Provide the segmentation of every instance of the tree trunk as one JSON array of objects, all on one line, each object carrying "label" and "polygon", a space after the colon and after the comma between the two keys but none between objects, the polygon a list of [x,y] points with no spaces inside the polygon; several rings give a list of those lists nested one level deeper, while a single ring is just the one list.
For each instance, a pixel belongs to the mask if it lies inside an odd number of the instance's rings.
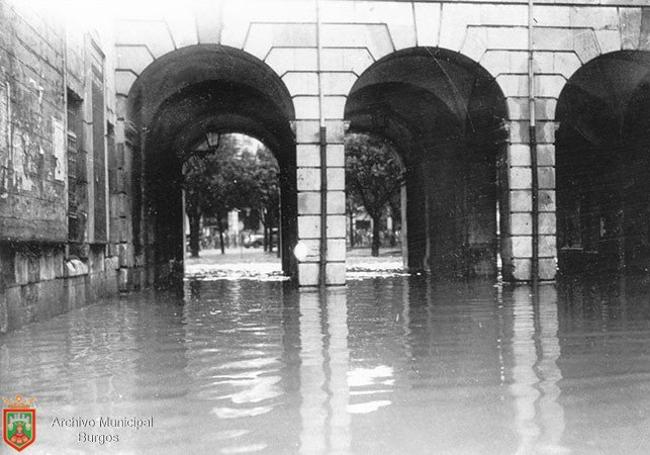
[{"label": "tree trunk", "polygon": [[350,233],[350,248],[353,249],[355,245],[355,241],[354,222],[354,214],[350,211],[349,221]]},{"label": "tree trunk", "polygon": [[223,233],[223,229],[222,220],[220,215],[217,216],[217,221],[219,233],[220,243],[221,255],[225,254],[225,250]]},{"label": "tree trunk", "polygon": [[373,223],[373,230],[372,241],[371,254],[374,258],[379,256],[380,240],[380,216],[376,217],[372,217]]},{"label": "tree trunk", "polygon": [[269,251],[269,243],[268,239],[269,235],[268,234],[268,221],[265,214],[263,214],[263,244],[263,251],[265,252]]},{"label": "tree trunk", "polygon": [[272,227],[271,213],[268,209],[265,212],[265,228],[267,231],[267,236],[268,252],[272,253],[273,249]]},{"label": "tree trunk", "polygon": [[190,234],[190,249],[191,257],[199,257],[199,251],[200,247],[199,243],[200,227],[200,215],[194,211],[193,213],[189,214]]}]

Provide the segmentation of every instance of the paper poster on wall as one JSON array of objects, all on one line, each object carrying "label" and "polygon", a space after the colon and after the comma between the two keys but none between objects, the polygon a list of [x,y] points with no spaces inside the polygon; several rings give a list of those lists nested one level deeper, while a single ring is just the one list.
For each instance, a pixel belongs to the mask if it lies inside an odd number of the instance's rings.
[{"label": "paper poster on wall", "polygon": [[10,93],[8,83],[0,83],[0,199],[5,199],[8,195],[8,191],[10,175],[9,174],[10,148]]},{"label": "paper poster on wall", "polygon": [[9,157],[9,92],[6,83],[0,83],[0,165],[7,166]]},{"label": "paper poster on wall", "polygon": [[52,118],[53,132],[53,141],[55,162],[54,177],[56,180],[63,181],[65,178],[65,141],[64,126],[62,121]]}]

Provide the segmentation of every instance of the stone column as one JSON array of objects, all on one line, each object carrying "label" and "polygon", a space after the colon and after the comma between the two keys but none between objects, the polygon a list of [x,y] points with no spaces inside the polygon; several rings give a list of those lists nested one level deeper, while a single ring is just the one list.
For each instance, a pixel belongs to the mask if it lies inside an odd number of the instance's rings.
[{"label": "stone column", "polygon": [[501,221],[504,226],[502,230],[505,256],[503,258],[505,279],[529,280],[531,276],[532,254],[532,174],[527,126],[524,122],[511,121],[510,126],[510,141],[508,145],[507,160],[508,207],[505,219]]},{"label": "stone column", "polygon": [[539,243],[539,264],[538,268],[540,280],[554,280],[556,273],[557,254],[556,239],[556,210],[555,171],[555,133],[558,125],[552,121],[542,121],[537,124],[537,154],[538,194],[539,227],[538,231]]},{"label": "stone column", "polygon": [[[321,211],[326,210],[327,228],[326,285],[345,285],[346,222],[345,209],[345,187],[344,148],[343,143],[345,128],[343,120],[326,120],[326,162],[321,164],[320,153],[320,132],[318,120],[297,120],[296,125],[297,157],[298,222],[298,239],[307,246],[309,251],[305,260],[298,264],[298,281],[301,286],[313,286],[319,284],[320,258]],[[324,163],[326,167],[327,181],[327,207],[321,207],[321,167]]]},{"label": "stone column", "polygon": [[[315,46],[311,49],[304,49],[305,53],[289,55],[283,64],[290,70],[284,72],[282,79],[292,96],[295,109],[296,159],[297,172],[298,240],[308,247],[307,257],[298,264],[298,281],[300,286],[331,285],[345,285],[346,226],[344,137],[346,128],[344,120],[344,110],[347,94],[357,78],[354,74],[341,68],[342,62],[326,50]],[[326,252],[325,283],[321,283],[320,273],[321,253],[321,220],[323,215],[326,220]],[[325,161],[321,163],[321,142],[320,123],[321,115],[324,120],[326,133],[325,142]],[[321,190],[326,187],[326,205],[322,207]],[[321,185],[322,165],[325,169],[326,185]],[[316,63],[321,52],[320,66]],[[316,31],[315,24],[311,30]],[[273,68],[280,73],[281,69]]]},{"label": "stone column", "polygon": [[[511,121],[510,126],[510,142],[508,146],[508,208],[507,219],[501,221],[506,227],[502,229],[505,245],[504,250],[508,257],[503,257],[506,278],[518,281],[526,281],[532,279],[532,250],[533,246],[532,235],[533,212],[532,201],[532,173],[528,133],[525,122]],[[551,280],[555,278],[557,253],[556,246],[554,139],[556,126],[555,122],[543,121],[537,124],[537,157],[539,230],[538,228],[539,254],[539,280]]]},{"label": "stone column", "polygon": [[120,117],[115,124],[115,167],[109,169],[109,185],[111,189],[111,243],[114,250],[113,254],[119,258],[119,268],[118,283],[121,291],[131,290],[133,286],[133,277],[132,270],[135,264],[134,251],[132,239],[131,212],[131,202],[133,195],[130,187],[132,151],[132,147],[128,138],[131,127]]}]

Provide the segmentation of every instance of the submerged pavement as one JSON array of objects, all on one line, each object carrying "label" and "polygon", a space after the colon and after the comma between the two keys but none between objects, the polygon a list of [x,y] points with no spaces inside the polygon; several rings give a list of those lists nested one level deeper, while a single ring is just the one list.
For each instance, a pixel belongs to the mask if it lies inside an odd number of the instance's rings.
[{"label": "submerged pavement", "polygon": [[[649,287],[639,280],[602,280],[541,286],[535,294],[529,287],[480,282],[440,283],[423,276],[402,276],[397,273],[352,279],[346,288],[301,293],[275,280],[187,278],[184,297],[158,292],[142,292],[81,309],[0,337],[0,388],[3,396],[20,393],[37,398],[38,426],[37,440],[28,453],[74,454],[79,453],[161,454],[192,453],[485,454],[644,453],[650,452],[650,310]],[[100,418],[153,419],[152,426],[101,426]]]}]

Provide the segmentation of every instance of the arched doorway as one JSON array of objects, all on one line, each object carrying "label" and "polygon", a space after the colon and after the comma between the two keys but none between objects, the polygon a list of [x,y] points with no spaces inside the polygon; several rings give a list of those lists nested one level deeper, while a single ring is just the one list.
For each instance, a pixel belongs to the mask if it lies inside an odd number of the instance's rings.
[{"label": "arched doorway", "polygon": [[424,269],[445,277],[496,276],[499,250],[498,202],[507,192],[499,177],[505,174],[506,154],[504,121],[507,117],[507,108],[504,96],[493,77],[482,67],[461,54],[437,48],[412,48],[393,53],[376,62],[363,73],[352,88],[345,109],[345,117],[350,123],[350,131],[382,136],[394,145],[406,170],[402,201],[402,229],[406,231],[405,263],[412,270]]},{"label": "arched doorway", "polygon": [[272,151],[280,167],[281,214],[280,231],[283,272],[295,277],[296,263],[290,252],[296,241],[296,201],[295,142],[290,123],[295,117],[291,96],[277,74],[261,61],[240,50],[220,45],[194,45],[174,51],[159,58],[146,68],[132,86],[128,96],[127,117],[135,127],[136,152],[139,159],[135,159],[134,183],[141,188],[140,199],[136,188],[133,227],[137,253],[138,247],[144,254],[145,264],[156,271],[153,281],[161,283],[169,276],[169,265],[183,260],[182,199],[181,195],[182,165],[197,143],[202,141],[206,134],[240,132],[259,139]]},{"label": "arched doorway", "polygon": [[560,125],[556,138],[557,218],[559,270],[562,274],[644,271],[650,264],[650,202],[648,198],[650,191],[650,157],[647,151],[650,144],[649,121],[650,107],[650,52],[624,51],[602,55],[583,66],[571,77],[559,97],[556,118]]}]

